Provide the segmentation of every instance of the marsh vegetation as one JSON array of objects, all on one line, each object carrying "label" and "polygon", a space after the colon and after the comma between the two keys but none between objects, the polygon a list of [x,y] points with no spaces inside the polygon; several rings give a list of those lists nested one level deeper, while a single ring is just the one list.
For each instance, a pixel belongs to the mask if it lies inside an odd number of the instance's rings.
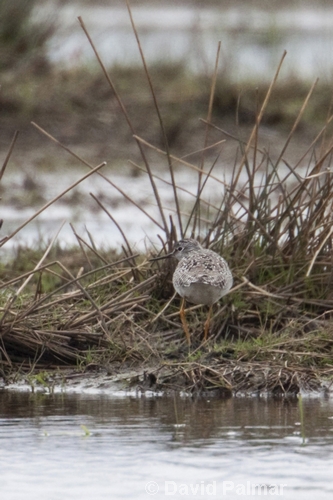
[{"label": "marsh vegetation", "polygon": [[[69,368],[80,371],[99,370],[114,373],[134,369],[144,376],[144,387],[163,390],[214,391],[221,393],[240,391],[298,392],[299,388],[314,389],[331,385],[333,348],[332,325],[333,296],[332,291],[332,117],[329,90],[315,82],[311,85],[278,82],[284,54],[270,84],[247,89],[243,94],[219,76],[219,46],[209,85],[207,79],[190,75],[182,68],[157,66],[149,69],[141,50],[142,70],[105,67],[84,23],[80,18],[80,23],[96,55],[100,73],[89,74],[84,71],[51,73],[47,70],[35,78],[36,97],[29,100],[30,109],[21,110],[20,102],[27,80],[18,82],[11,97],[18,122],[33,117],[33,130],[43,135],[38,140],[51,141],[86,169],[75,185],[91,174],[101,176],[106,186],[116,188],[133,209],[153,221],[159,244],[148,244],[145,254],[138,254],[108,207],[92,194],[95,201],[117,227],[123,239],[122,249],[99,249],[91,232],[84,237],[74,232],[78,246],[65,249],[57,242],[57,235],[43,248],[19,248],[1,270],[1,334],[0,355],[1,371],[7,382],[21,375],[55,370],[64,379]],[[188,349],[179,319],[179,297],[174,297],[171,281],[174,264],[169,261],[151,264],[149,257],[170,251],[175,241],[184,236],[196,237],[202,244],[225,256],[234,275],[234,288],[215,309],[208,342],[202,343],[205,310],[198,306],[188,308],[187,315],[193,340],[192,349]],[[118,152],[131,140],[132,168],[145,176],[154,196],[155,206],[147,210],[114,183],[111,176],[103,173],[103,164],[81,156],[47,125],[74,116],[85,115],[75,121],[77,131],[91,130],[98,121],[98,133],[104,128],[97,116],[110,105],[118,110],[107,133],[115,126],[124,141]],[[273,157],[264,144],[263,127],[274,123],[286,138]],[[301,132],[308,138],[308,145],[291,165],[285,156],[295,136]],[[157,183],[161,176],[161,168],[168,173],[167,185],[173,198],[172,207],[164,207]],[[197,180],[195,190],[189,192],[187,185],[176,180],[180,167]],[[228,144],[232,144],[235,152],[227,170],[219,168]],[[48,202],[24,223],[23,227],[74,187],[70,184],[64,192]],[[17,138],[14,134],[0,176],[5,175]],[[213,183],[219,195],[218,203],[205,194],[206,183]],[[62,94],[62,109],[56,96],[50,102],[48,82]],[[0,241],[2,248],[20,231],[19,227]],[[220,121],[227,116],[236,118],[229,131]],[[134,33],[140,50],[140,39],[132,19]],[[138,85],[146,90],[136,99]],[[42,127],[39,118],[50,117]],[[13,117],[9,104],[4,112]],[[76,86],[78,80],[86,82],[85,86]],[[90,92],[96,99],[86,99]]]}]

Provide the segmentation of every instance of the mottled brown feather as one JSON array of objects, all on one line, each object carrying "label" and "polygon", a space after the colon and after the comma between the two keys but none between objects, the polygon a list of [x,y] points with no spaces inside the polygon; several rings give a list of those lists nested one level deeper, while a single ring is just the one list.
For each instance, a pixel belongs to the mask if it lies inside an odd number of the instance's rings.
[{"label": "mottled brown feather", "polygon": [[173,254],[179,261],[178,265],[173,276],[173,285],[178,294],[193,303],[211,305],[216,302],[223,296],[227,294],[232,286],[233,280],[231,272],[227,263],[219,254],[210,250],[202,248],[200,244],[195,240],[191,239],[185,239],[176,243]]}]

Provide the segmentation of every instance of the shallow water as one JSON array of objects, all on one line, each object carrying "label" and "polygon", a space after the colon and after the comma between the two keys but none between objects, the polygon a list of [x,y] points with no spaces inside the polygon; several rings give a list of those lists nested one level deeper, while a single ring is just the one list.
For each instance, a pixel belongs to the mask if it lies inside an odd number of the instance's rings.
[{"label": "shallow water", "polygon": [[[287,8],[263,8],[255,2],[218,2],[214,5],[161,2],[132,6],[134,18],[148,65],[161,60],[182,63],[190,69],[211,74],[214,68],[218,41],[222,42],[219,71],[238,83],[244,79],[256,81],[271,80],[284,50],[289,51],[281,74],[282,78],[295,77],[313,80],[317,77],[330,80],[332,75],[333,17],[332,5],[312,7],[297,5]],[[49,242],[65,220],[72,222],[79,235],[89,241],[86,227],[98,247],[121,246],[123,239],[117,228],[89,196],[89,191],[101,199],[120,225],[132,245],[137,244],[135,250],[142,251],[153,242],[159,247],[160,242],[156,235],[160,230],[152,220],[129,203],[125,204],[118,192],[94,175],[30,223],[5,245],[4,249],[10,251],[17,245],[37,246],[43,238]],[[71,67],[95,62],[95,56],[76,18],[82,16],[105,64],[141,65],[137,44],[134,36],[125,2],[60,2],[56,11],[54,2],[44,1],[34,12],[35,19],[54,18],[57,27],[48,45],[48,57],[54,65]],[[7,170],[1,187],[12,196],[2,208],[1,216],[4,220],[1,237],[9,235],[34,214],[43,204],[80,177],[72,166],[62,169],[58,151],[45,146],[45,158],[12,155],[19,167],[13,174],[14,182]],[[110,178],[156,220],[161,223],[155,200],[146,177],[129,178],[128,174],[120,178],[112,172]],[[224,148],[214,172],[220,168],[221,185],[206,186],[202,198],[219,207],[223,190],[223,179],[229,175],[237,153],[227,154]],[[193,193],[197,193],[197,180],[195,172],[189,170],[176,176],[182,212],[190,213],[194,199],[185,195],[181,188],[189,189]],[[279,136],[274,130],[262,130],[264,147],[274,159],[274,147],[279,155],[288,135]],[[170,185],[163,184],[159,189],[167,220],[175,214],[175,203]],[[70,226],[65,224],[57,241],[69,246],[76,244],[76,239]],[[36,201],[28,188],[30,176],[38,180],[37,191],[46,199]],[[36,164],[48,165],[52,158],[52,176],[38,171]],[[113,166],[112,157],[96,154],[94,165],[106,160]],[[309,145],[306,138],[300,150],[297,146],[297,162]],[[293,156],[289,156],[290,147],[286,160],[293,165]],[[7,150],[6,146],[0,160],[4,161]],[[94,147],[87,138],[87,149]],[[124,171],[123,165],[114,168]],[[211,211],[209,221],[215,216]],[[24,172],[29,174],[26,180]]]},{"label": "shallow water", "polygon": [[[332,5],[303,6],[299,3],[285,7],[277,4],[263,7],[255,1],[230,3],[218,2],[214,5],[203,2],[192,4],[188,2],[178,4],[162,1],[132,6],[132,13],[146,59],[149,64],[163,60],[171,62],[182,63],[191,70],[201,72],[211,72],[214,66],[218,41],[222,42],[221,57],[221,68],[228,71],[228,77],[239,82],[251,78],[271,80],[284,50],[289,53],[284,65],[284,76],[296,76],[313,81],[316,76],[329,79],[332,73]],[[62,6],[57,10],[58,28],[50,41],[48,54],[51,61],[56,64],[72,67],[92,60],[94,55],[77,20],[81,15],[106,65],[121,64],[140,64],[137,46],[125,2],[112,4],[111,2],[85,4],[71,2]],[[53,2],[45,2],[44,9],[36,9],[35,17],[54,15]]]},{"label": "shallow water", "polygon": [[[228,498],[274,496],[290,499],[332,498],[333,434],[333,403],[321,398],[303,398],[304,416],[303,440],[297,399],[268,400],[261,398],[238,398],[222,400],[175,398],[96,394],[34,394],[23,392],[0,392],[0,438],[1,456],[0,479],[2,498],[10,500],[43,498],[53,500],[68,498],[72,499],[165,498],[202,497]],[[90,431],[88,436],[82,425]]]}]

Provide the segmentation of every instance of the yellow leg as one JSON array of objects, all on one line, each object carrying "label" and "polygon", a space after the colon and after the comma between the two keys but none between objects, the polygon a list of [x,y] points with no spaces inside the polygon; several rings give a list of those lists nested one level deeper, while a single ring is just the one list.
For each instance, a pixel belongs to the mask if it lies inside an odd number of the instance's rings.
[{"label": "yellow leg", "polygon": [[208,336],[209,329],[210,323],[210,319],[212,311],[212,306],[210,306],[207,318],[204,325],[204,341],[206,341]]},{"label": "yellow leg", "polygon": [[185,316],[185,300],[183,297],[182,300],[180,311],[180,317],[182,324],[186,337],[189,347],[191,344],[190,335],[187,322]]}]

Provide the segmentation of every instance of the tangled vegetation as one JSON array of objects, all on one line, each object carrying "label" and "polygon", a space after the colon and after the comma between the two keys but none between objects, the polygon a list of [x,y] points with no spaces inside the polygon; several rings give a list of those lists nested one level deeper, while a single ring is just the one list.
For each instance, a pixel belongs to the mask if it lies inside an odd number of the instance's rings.
[{"label": "tangled vegetation", "polygon": [[[124,242],[122,253],[99,251],[90,235],[87,241],[77,234],[78,248],[64,251],[53,240],[43,252],[20,248],[13,261],[2,266],[0,336],[0,366],[5,380],[11,380],[16,374],[73,367],[79,370],[96,369],[114,373],[134,368],[144,374],[143,387],[162,390],[215,391],[220,394],[242,391],[297,392],[300,388],[313,389],[330,384],[333,369],[332,358],[333,351],[332,236],[333,198],[331,162],[333,144],[329,132],[333,114],[329,116],[298,162],[290,166],[285,159],[285,153],[306,110],[315,86],[311,87],[296,116],[278,157],[273,159],[268,152],[259,147],[260,127],[275,90],[280,66],[258,108],[253,127],[246,142],[221,129],[212,119],[218,69],[213,74],[207,116],[203,121],[203,145],[196,152],[197,163],[172,155],[155,89],[143,55],[142,62],[162,135],[163,147],[153,145],[138,134],[125,105],[102,62],[85,26],[80,20],[140,153],[142,164],[136,167],[144,171],[155,197],[159,217],[143,210],[136,201],[123,194],[126,199],[155,223],[160,240],[160,248],[149,248],[145,256],[135,253],[120,226]],[[174,264],[171,260],[153,263],[148,259],[159,252],[169,252],[177,239],[184,236],[197,237],[203,245],[223,254],[233,271],[235,282],[233,290],[215,309],[208,342],[201,343],[205,311],[201,306],[188,307],[187,316],[193,338],[192,349],[187,347],[179,318],[179,298],[174,296],[171,281]],[[168,183],[174,197],[174,215],[169,217],[156,184],[159,173],[153,170],[153,155],[165,162],[170,178]],[[216,173],[216,166],[223,156],[224,140],[237,141],[239,153],[228,175]],[[117,188],[102,172],[103,164],[95,167],[64,146],[38,125],[33,124],[39,131],[84,164],[90,170],[75,185],[89,175],[100,175]],[[197,178],[197,189],[192,194],[176,181],[179,165]],[[222,196],[217,206],[204,196],[207,181],[214,182]],[[1,172],[3,176],[15,143],[14,137]],[[113,222],[117,224],[107,207],[97,201]],[[1,247],[24,226],[0,241]],[[59,196],[40,209],[34,217],[46,209]]]}]

